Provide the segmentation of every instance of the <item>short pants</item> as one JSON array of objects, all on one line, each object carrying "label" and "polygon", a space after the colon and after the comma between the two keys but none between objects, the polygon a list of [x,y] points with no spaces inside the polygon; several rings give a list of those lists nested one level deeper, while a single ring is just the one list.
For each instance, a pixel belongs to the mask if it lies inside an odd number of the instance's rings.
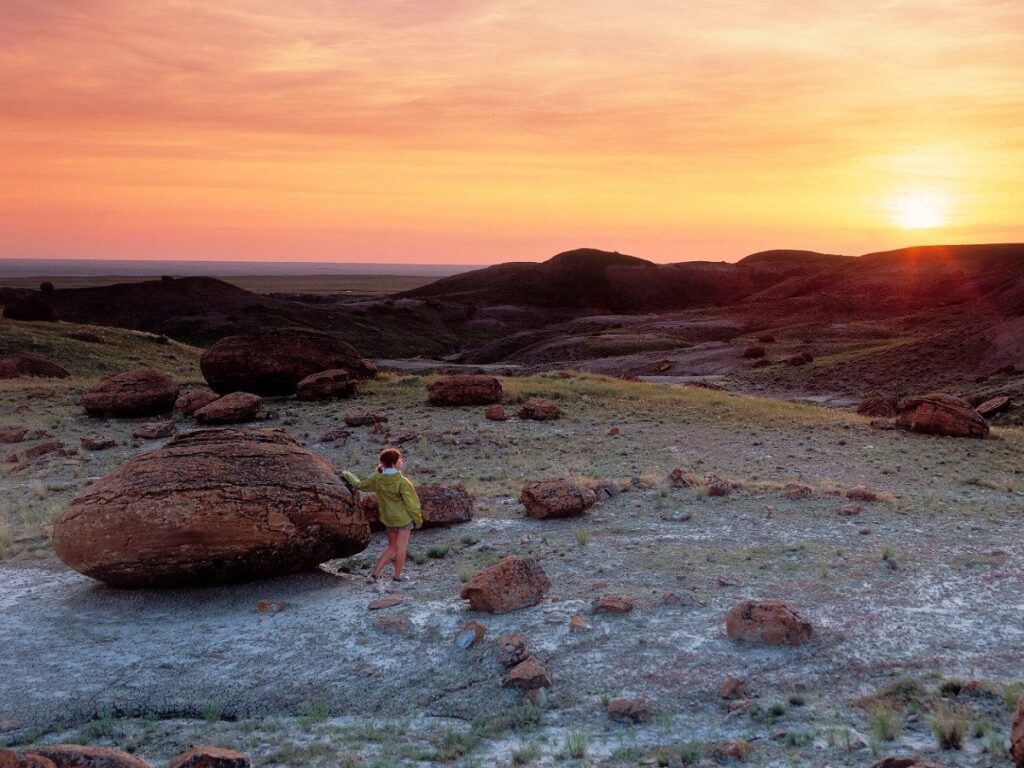
[{"label": "short pants", "polygon": [[391,531],[395,531],[410,530],[414,528],[414,523],[410,522],[402,526],[394,527],[386,526],[387,530]]}]

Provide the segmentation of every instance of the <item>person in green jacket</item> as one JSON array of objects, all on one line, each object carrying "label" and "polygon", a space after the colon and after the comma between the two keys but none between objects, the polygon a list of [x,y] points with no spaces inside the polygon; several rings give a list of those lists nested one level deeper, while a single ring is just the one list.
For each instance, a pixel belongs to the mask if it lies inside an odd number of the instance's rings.
[{"label": "person in green jacket", "polygon": [[389,561],[395,560],[393,581],[398,582],[408,581],[403,572],[411,530],[422,526],[421,504],[413,484],[401,472],[404,461],[401,452],[394,448],[386,448],[381,452],[376,472],[362,480],[350,472],[342,472],[343,477],[353,491],[373,491],[377,496],[379,517],[388,534],[388,546],[379,558],[371,574],[366,577],[368,583],[377,582]]}]

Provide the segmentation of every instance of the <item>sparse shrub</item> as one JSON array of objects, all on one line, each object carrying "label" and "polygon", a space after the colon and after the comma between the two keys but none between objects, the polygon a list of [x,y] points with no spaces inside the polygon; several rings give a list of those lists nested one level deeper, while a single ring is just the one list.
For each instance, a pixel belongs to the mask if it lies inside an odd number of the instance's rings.
[{"label": "sparse shrub", "polygon": [[428,558],[426,554],[418,550],[408,550],[408,558],[418,565],[422,565],[428,562]]},{"label": "sparse shrub", "polygon": [[451,548],[447,545],[431,545],[427,551],[427,557],[434,559],[443,559],[448,553]]},{"label": "sparse shrub", "polygon": [[799,693],[792,693],[788,698],[788,702],[791,706],[798,707],[803,707],[806,703],[806,698],[803,694]]},{"label": "sparse shrub", "polygon": [[326,721],[330,716],[330,707],[328,703],[323,701],[315,701],[307,704],[302,715],[299,719],[301,725],[306,728],[310,728],[313,724]]},{"label": "sparse shrub", "polygon": [[538,746],[534,744],[521,746],[513,750],[511,756],[513,765],[527,765],[536,761],[540,756],[540,750]]},{"label": "sparse shrub", "polygon": [[476,573],[471,569],[466,567],[462,567],[457,570],[457,574],[462,584],[469,581]]},{"label": "sparse shrub", "polygon": [[564,750],[568,757],[575,759],[581,759],[585,757],[589,746],[590,740],[589,734],[579,731],[566,733]]},{"label": "sparse shrub", "polygon": [[213,700],[203,705],[200,710],[200,714],[204,720],[210,723],[216,722],[220,720],[223,713],[223,704],[218,700]]},{"label": "sparse shrub", "polygon": [[962,711],[945,703],[940,703],[934,709],[932,715],[932,729],[939,747],[946,750],[961,750],[964,737],[968,730],[969,723]]},{"label": "sparse shrub", "polygon": [[942,681],[939,687],[939,691],[942,696],[946,698],[955,698],[961,693],[964,687],[964,681],[959,679],[949,679]]},{"label": "sparse shrub", "polygon": [[476,544],[480,541],[479,537],[473,534],[464,534],[460,540],[463,545],[468,546],[472,546]]},{"label": "sparse shrub", "polygon": [[1003,693],[1004,702],[1008,710],[1014,710],[1022,696],[1024,696],[1024,683],[1017,682],[1008,683],[1004,686]]},{"label": "sparse shrub", "polygon": [[579,546],[583,547],[588,545],[591,537],[591,530],[586,527],[574,527],[572,530],[576,541]]},{"label": "sparse shrub", "polygon": [[0,519],[0,560],[5,556],[7,548],[11,542],[11,536],[6,521]]},{"label": "sparse shrub", "polygon": [[875,708],[870,719],[870,728],[873,739],[878,742],[889,742],[894,741],[902,734],[903,724],[902,713],[889,707],[880,705]]},{"label": "sparse shrub", "polygon": [[976,717],[972,724],[971,731],[972,736],[977,739],[983,738],[990,732],[990,725],[986,718],[982,717]]}]

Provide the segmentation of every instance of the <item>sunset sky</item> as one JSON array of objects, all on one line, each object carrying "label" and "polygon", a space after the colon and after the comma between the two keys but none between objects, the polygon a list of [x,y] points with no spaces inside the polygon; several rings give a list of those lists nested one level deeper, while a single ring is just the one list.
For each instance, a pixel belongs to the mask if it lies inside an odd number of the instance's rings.
[{"label": "sunset sky", "polygon": [[659,261],[734,260],[758,249],[781,247],[855,253],[926,243],[1024,241],[1024,3],[1019,0],[719,0],[534,2],[515,0],[1,0],[0,16],[0,258],[185,258],[470,263],[540,259],[579,245],[617,250]]}]

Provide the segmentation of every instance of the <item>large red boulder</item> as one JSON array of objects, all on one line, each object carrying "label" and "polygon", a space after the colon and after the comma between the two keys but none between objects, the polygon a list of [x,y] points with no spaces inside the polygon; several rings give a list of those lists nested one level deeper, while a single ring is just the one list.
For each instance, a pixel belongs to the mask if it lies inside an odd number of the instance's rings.
[{"label": "large red boulder", "polygon": [[0,768],[56,768],[55,764],[47,758],[22,751],[18,751],[11,749],[0,749]]},{"label": "large red boulder", "polygon": [[898,404],[897,426],[914,432],[956,437],[984,438],[989,432],[989,427],[984,418],[964,400],[944,393],[934,393],[905,399]]},{"label": "large red boulder", "polygon": [[813,625],[783,603],[778,601],[746,601],[733,607],[726,616],[726,630],[729,637],[742,641],[760,643],[771,645],[797,645],[807,642],[813,634]]},{"label": "large red boulder", "polygon": [[312,400],[350,397],[356,391],[357,379],[353,374],[343,369],[331,369],[312,374],[302,379],[297,385],[296,394],[299,399]]},{"label": "large red boulder", "polygon": [[472,520],[473,514],[474,497],[461,483],[451,486],[429,485],[417,485],[417,494],[421,502],[422,507],[421,511],[425,528],[468,522]]},{"label": "large red boulder", "polygon": [[597,502],[597,495],[594,490],[564,478],[554,478],[527,482],[521,489],[520,502],[524,505],[529,516],[537,519],[570,517],[582,514]]},{"label": "large red boulder", "polygon": [[200,361],[201,370],[211,388],[222,394],[238,391],[246,391],[265,396],[282,396],[294,394],[300,381],[313,374],[333,369],[343,369],[363,379],[376,375],[376,366],[362,358],[354,347],[339,338],[313,330],[288,328],[268,331],[257,335],[224,337],[203,352]]},{"label": "large red boulder", "polygon": [[492,376],[480,375],[460,374],[439,379],[428,385],[428,402],[433,405],[449,406],[472,405],[487,405],[499,402],[502,396],[502,388],[498,379]]},{"label": "large red boulder", "polygon": [[137,456],[89,487],[71,503],[54,525],[53,538],[56,555],[74,570],[117,587],[171,587],[228,583],[262,578],[315,568],[320,562],[361,552],[369,542],[369,525],[329,460],[306,450],[282,430],[248,430],[223,428],[193,432],[177,437],[161,449]]},{"label": "large red boulder", "polygon": [[1011,734],[1011,754],[1015,762],[1016,768],[1024,768],[1024,695],[1019,700],[1013,719]]},{"label": "large red boulder", "polygon": [[140,368],[104,377],[83,394],[80,402],[90,416],[141,417],[158,415],[171,412],[180,391],[180,386],[169,374],[153,369]]},{"label": "large red boulder", "polygon": [[896,416],[897,412],[897,402],[894,398],[886,397],[877,393],[871,393],[863,398],[855,411],[861,415],[873,417],[891,418]]},{"label": "large red boulder", "polygon": [[108,748],[68,744],[29,746],[24,751],[47,759],[57,768],[150,768],[145,761],[133,755]]},{"label": "large red boulder", "polygon": [[217,399],[192,413],[194,417],[200,424],[234,424],[253,420],[256,416],[262,403],[262,398],[255,394],[247,392],[234,392]]},{"label": "large red boulder", "polygon": [[532,557],[509,556],[497,564],[477,574],[461,590],[460,597],[469,601],[472,609],[498,614],[507,613],[540,603],[550,591],[551,584],[538,561]]},{"label": "large red boulder", "polygon": [[56,361],[42,354],[30,352],[23,352],[0,359],[0,379],[7,379],[23,377],[54,378],[66,378],[70,376],[70,372]]}]

